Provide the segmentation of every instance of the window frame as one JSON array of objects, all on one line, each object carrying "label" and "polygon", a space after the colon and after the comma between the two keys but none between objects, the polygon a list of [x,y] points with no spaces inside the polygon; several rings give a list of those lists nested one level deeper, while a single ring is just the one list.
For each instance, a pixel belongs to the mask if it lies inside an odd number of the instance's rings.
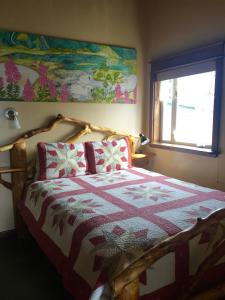
[{"label": "window frame", "polygon": [[[193,49],[174,56],[150,62],[151,67],[150,80],[150,130],[151,146],[154,147],[183,152],[188,152],[194,154],[204,155],[216,157],[219,153],[219,144],[221,104],[223,75],[224,51],[224,42],[218,42],[218,43],[204,47]],[[216,74],[215,79],[214,108],[213,117],[212,140],[212,148],[203,148],[194,146],[190,144],[176,143],[167,142],[161,140],[161,121],[162,105],[158,99],[159,95],[157,93],[159,90],[157,78],[157,74],[161,72],[168,71],[193,65],[209,61],[214,61]]]}]

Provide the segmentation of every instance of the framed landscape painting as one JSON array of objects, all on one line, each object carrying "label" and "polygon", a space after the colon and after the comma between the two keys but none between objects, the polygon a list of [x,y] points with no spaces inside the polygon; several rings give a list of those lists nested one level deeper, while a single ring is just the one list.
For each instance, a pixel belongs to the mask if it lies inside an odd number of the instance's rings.
[{"label": "framed landscape painting", "polygon": [[0,101],[52,102],[115,103],[135,104],[137,100],[136,52],[134,48],[128,48],[60,38],[50,37],[41,35],[0,30]]}]

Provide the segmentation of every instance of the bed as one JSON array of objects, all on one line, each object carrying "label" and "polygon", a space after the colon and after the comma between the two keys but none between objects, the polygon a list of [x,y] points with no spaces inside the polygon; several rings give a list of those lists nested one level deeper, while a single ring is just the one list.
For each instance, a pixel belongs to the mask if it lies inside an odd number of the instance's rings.
[{"label": "bed", "polygon": [[[11,151],[11,159],[12,185],[0,177],[0,183],[11,189],[13,193],[17,231],[19,235],[23,234],[24,223],[41,248],[55,266],[62,278],[64,286],[76,300],[108,300],[114,298],[122,300],[152,299],[219,299],[225,295],[225,269],[224,265],[225,245],[224,237],[225,229],[225,193],[175,179],[147,170],[131,166],[130,162],[123,157],[127,155],[132,159],[136,158],[134,145],[136,137],[109,129],[95,126],[89,123],[58,115],[48,126],[33,130],[18,138],[14,143],[1,147],[1,151]],[[42,170],[44,160],[41,154],[39,161],[39,174],[34,178],[29,178],[34,166],[33,160],[28,163],[26,157],[26,142],[32,136],[48,131],[62,122],[81,125],[81,129],[65,141],[69,146],[84,135],[94,131],[103,132],[106,136],[105,140],[116,145],[115,138],[127,144],[127,149],[122,143],[119,148],[123,154],[122,159],[126,167],[121,168],[115,163],[115,167],[103,169],[101,144],[87,143],[83,151],[79,150],[76,154],[81,158],[81,151],[91,153],[87,160],[93,172],[88,172],[84,160],[78,162],[81,173],[69,172],[70,176],[66,176],[67,168],[60,169],[51,161],[50,176]],[[94,165],[92,161],[97,161],[91,150],[97,144],[98,165]],[[54,150],[48,148],[46,152],[55,159],[56,155]],[[48,146],[41,144],[38,149],[40,153]],[[51,175],[56,171],[63,176]],[[65,144],[58,144],[61,148]]]}]

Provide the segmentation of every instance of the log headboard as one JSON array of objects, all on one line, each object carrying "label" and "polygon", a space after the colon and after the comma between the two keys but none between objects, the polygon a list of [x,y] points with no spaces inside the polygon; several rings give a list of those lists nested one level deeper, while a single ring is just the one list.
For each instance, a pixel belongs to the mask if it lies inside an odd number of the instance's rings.
[{"label": "log headboard", "polygon": [[[116,131],[109,128],[96,126],[88,122],[79,120],[61,115],[60,114],[55,117],[45,126],[30,130],[17,138],[14,142],[0,147],[0,152],[10,151],[10,166],[8,167],[0,168],[0,184],[12,190],[15,225],[18,235],[23,235],[23,222],[19,214],[18,215],[17,205],[21,198],[25,182],[33,173],[35,166],[35,159],[28,160],[27,149],[27,144],[30,138],[39,134],[51,131],[55,127],[63,123],[67,123],[74,126],[74,131],[71,135],[61,142],[72,143],[76,142],[81,137],[95,132],[103,134],[103,139],[108,140],[112,138],[127,137],[129,141],[132,159],[141,157],[141,155],[135,154],[135,145],[139,138],[140,137],[128,133]],[[11,173],[12,178],[11,183],[4,180],[1,175],[5,173]]]}]

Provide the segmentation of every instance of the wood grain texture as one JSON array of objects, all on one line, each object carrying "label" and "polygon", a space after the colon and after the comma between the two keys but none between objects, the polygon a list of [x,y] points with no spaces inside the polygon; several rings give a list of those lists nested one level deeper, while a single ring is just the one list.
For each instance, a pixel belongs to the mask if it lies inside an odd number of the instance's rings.
[{"label": "wood grain texture", "polygon": [[19,237],[22,237],[26,235],[26,228],[17,208],[19,201],[21,201],[24,185],[27,179],[27,175],[26,168],[27,164],[26,151],[26,143],[24,142],[19,142],[21,143],[16,143],[10,151],[10,156],[11,168],[15,169],[19,168],[23,168],[25,172],[16,172],[12,173],[11,178],[12,176],[12,188],[13,204],[14,218],[16,230]]},{"label": "wood grain texture", "polygon": [[2,178],[1,173],[0,174],[0,184],[1,184],[8,189],[12,190],[12,184],[9,182],[8,182]]},{"label": "wood grain texture", "polygon": [[[196,274],[192,277],[190,281],[187,285],[183,290],[184,292],[182,296],[181,294],[179,300],[186,300],[190,299],[190,294],[193,294],[198,285],[204,277],[205,274],[209,268],[213,266],[224,256],[225,252],[225,240],[221,243],[220,243],[218,247],[215,247],[214,251],[209,255],[205,258],[198,268]],[[208,295],[212,295],[210,291]],[[214,299],[218,299],[219,297],[218,298],[214,298]],[[208,294],[204,295],[207,296],[207,295]],[[214,293],[215,295],[215,290]]]},{"label": "wood grain texture", "polygon": [[1,184],[8,189],[12,190],[12,186],[11,182],[9,182],[5,180],[2,178],[2,174],[12,173],[19,172],[23,172],[26,170],[23,168],[18,168],[4,167],[0,167],[0,184]]},{"label": "wood grain texture", "polygon": [[23,168],[18,168],[4,167],[0,167],[0,174],[12,173],[17,172],[23,172],[26,170]]},{"label": "wood grain texture", "polygon": [[131,282],[127,285],[126,285],[121,293],[116,299],[117,300],[138,300],[139,298],[139,283],[138,279],[135,279],[135,280]]},{"label": "wood grain texture", "polygon": [[34,129],[28,131],[15,140],[14,142],[0,147],[0,152],[11,150],[14,146],[16,144],[24,142],[30,138],[41,133],[49,132],[61,123],[67,123],[71,124],[75,126],[80,126],[82,129],[77,133],[69,138],[66,142],[68,143],[73,142],[80,138],[82,136],[92,132],[98,132],[105,133],[106,136],[112,135],[120,137],[121,136],[127,136],[131,145],[131,152],[133,153],[135,152],[134,147],[134,141],[139,137],[125,132],[121,132],[105,127],[97,126],[85,121],[78,120],[73,118],[65,117],[60,114],[58,116],[49,122],[47,126]]}]

